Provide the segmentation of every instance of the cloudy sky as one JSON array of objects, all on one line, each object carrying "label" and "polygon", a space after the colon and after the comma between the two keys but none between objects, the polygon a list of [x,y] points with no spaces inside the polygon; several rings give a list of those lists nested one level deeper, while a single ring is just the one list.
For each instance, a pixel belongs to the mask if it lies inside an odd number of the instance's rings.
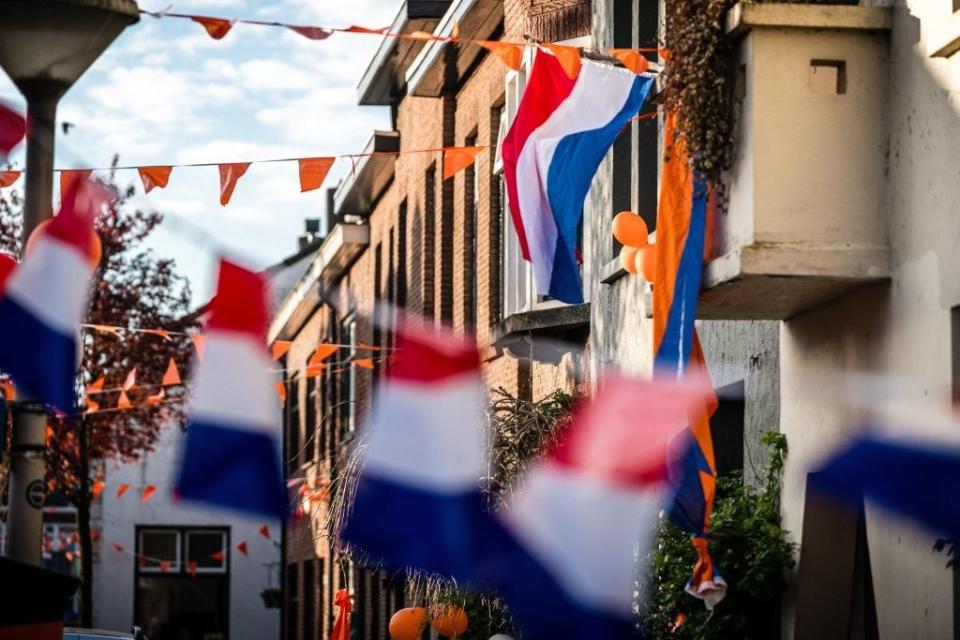
[{"label": "cloudy sky", "polygon": [[[74,123],[68,135],[58,137],[57,167],[108,166],[113,155],[119,153],[121,165],[161,165],[200,162],[231,162],[273,158],[333,155],[360,151],[374,129],[390,126],[386,108],[356,106],[356,86],[380,40],[374,35],[337,34],[319,43],[283,29],[239,24],[221,41],[211,40],[201,26],[186,20],[145,18],[126,30],[62,100],[58,119]],[[264,267],[292,252],[306,217],[320,217],[324,210],[324,189],[300,194],[296,163],[253,165],[239,183],[228,207],[220,207],[217,167],[174,169],[168,188],[144,196],[135,170],[119,175],[120,181],[137,185],[136,205],[182,216],[216,235],[223,246],[255,267]],[[399,0],[175,0],[174,11],[227,17],[254,18],[323,26],[388,26]],[[195,245],[170,229],[158,231],[152,247],[163,256],[173,257],[191,281],[195,302],[202,302],[210,293],[219,249]],[[17,89],[0,73],[0,99],[22,105]],[[349,169],[349,162],[337,162],[325,186],[330,186]],[[160,10],[169,0],[140,0],[142,9]]]}]

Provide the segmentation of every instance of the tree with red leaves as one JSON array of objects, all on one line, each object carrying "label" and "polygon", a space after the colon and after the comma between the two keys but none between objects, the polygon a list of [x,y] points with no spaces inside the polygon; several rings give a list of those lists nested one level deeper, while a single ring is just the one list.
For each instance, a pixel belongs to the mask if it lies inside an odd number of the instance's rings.
[{"label": "tree with red leaves", "polygon": [[[48,417],[47,483],[49,491],[59,491],[77,507],[82,581],[81,591],[82,625],[92,625],[92,540],[89,515],[97,481],[103,476],[103,463],[109,460],[134,461],[152,452],[162,429],[186,425],[185,389],[181,386],[160,386],[171,357],[181,372],[186,372],[195,350],[188,335],[83,329],[82,335],[82,362],[76,379],[78,412]],[[108,179],[116,197],[97,222],[97,231],[102,243],[102,257],[93,279],[89,309],[86,319],[87,324],[184,332],[196,329],[196,317],[190,314],[190,291],[188,281],[176,271],[174,261],[160,258],[143,244],[163,218],[162,214],[131,209],[127,201],[134,193],[132,185],[123,191],[117,188],[113,172]],[[0,250],[20,256],[22,200],[15,192],[0,196]],[[123,384],[132,369],[136,369],[136,384],[124,392],[132,408],[118,408]],[[99,386],[98,380],[103,380],[101,393],[88,393],[90,385]]]}]

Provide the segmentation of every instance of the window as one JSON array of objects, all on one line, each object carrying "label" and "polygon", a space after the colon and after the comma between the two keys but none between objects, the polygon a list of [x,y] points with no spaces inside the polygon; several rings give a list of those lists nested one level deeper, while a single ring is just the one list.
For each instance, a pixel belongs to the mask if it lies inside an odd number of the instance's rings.
[{"label": "window", "polygon": [[432,163],[425,173],[424,180],[424,202],[422,256],[422,314],[425,318],[432,318],[435,314],[435,302],[434,287],[436,251],[435,242],[435,210],[436,206],[435,197],[436,165]]},{"label": "window", "polygon": [[298,587],[299,567],[299,563],[288,563],[286,572],[285,607],[286,620],[285,623],[285,637],[289,640],[293,640],[298,637],[299,623],[299,616],[298,618],[300,600]]},{"label": "window", "polygon": [[153,640],[208,639],[224,640],[229,632],[229,533],[227,529],[214,528],[138,527],[136,544],[138,561],[135,565],[136,582],[134,623],[144,628],[146,635]]},{"label": "window", "polygon": [[300,467],[301,443],[301,434],[299,388],[298,374],[294,373],[289,381],[285,406],[287,421],[287,446],[286,450],[287,470],[289,475],[296,475]]},{"label": "window", "polygon": [[344,375],[341,385],[341,401],[344,420],[343,426],[347,434],[355,433],[357,409],[356,405],[357,395],[357,368],[351,364],[357,353],[357,329],[355,316],[351,316],[342,322],[341,332],[342,348],[344,367]]},{"label": "window", "polygon": [[304,424],[305,428],[305,464],[309,465],[317,461],[318,445],[317,406],[319,393],[318,388],[318,382],[319,378],[317,374],[311,372],[306,379],[306,412]]},{"label": "window", "polygon": [[303,636],[304,640],[316,638],[316,605],[317,593],[315,581],[315,561],[309,560],[303,563],[303,588],[302,595],[303,617]]},{"label": "window", "polygon": [[744,382],[740,381],[723,387],[717,390],[719,403],[716,411],[710,420],[711,431],[715,454],[715,462],[718,476],[726,476],[737,471],[742,471],[744,462],[745,390]]},{"label": "window", "polygon": [[[480,173],[476,168],[476,163],[472,163],[464,172],[464,219],[462,245],[463,257],[463,295],[464,329],[471,330],[476,326],[477,296],[477,217],[479,194],[479,177]],[[465,139],[465,146],[475,146],[477,142],[477,134],[473,133]]]},{"label": "window", "polygon": [[396,254],[397,265],[395,303],[398,308],[402,308],[406,306],[407,286],[407,263],[406,259],[407,241],[407,201],[405,198],[400,204],[398,212],[397,227],[397,256]]}]

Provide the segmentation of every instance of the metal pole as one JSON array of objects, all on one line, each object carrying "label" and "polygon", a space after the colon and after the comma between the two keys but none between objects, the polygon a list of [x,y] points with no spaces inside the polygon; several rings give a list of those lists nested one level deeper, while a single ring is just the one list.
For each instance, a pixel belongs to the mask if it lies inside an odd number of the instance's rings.
[{"label": "metal pole", "polygon": [[[46,493],[45,476],[45,441],[46,411],[43,404],[21,395],[12,407],[13,423],[9,488],[8,539],[8,557],[39,566],[42,564],[42,508]],[[28,99],[29,131],[26,152],[25,194],[22,236],[24,243],[36,226],[52,214],[52,194],[56,109],[57,99],[48,97],[39,99]]]}]

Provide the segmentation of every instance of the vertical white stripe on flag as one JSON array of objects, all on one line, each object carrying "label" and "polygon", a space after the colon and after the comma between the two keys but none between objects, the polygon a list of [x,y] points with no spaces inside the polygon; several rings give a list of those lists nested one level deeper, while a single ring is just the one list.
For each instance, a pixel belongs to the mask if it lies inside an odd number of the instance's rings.
[{"label": "vertical white stripe on flag", "polygon": [[93,268],[88,258],[76,249],[48,236],[41,234],[22,263],[14,272],[7,287],[7,295],[51,329],[68,336],[75,336],[87,310],[90,282]]}]

